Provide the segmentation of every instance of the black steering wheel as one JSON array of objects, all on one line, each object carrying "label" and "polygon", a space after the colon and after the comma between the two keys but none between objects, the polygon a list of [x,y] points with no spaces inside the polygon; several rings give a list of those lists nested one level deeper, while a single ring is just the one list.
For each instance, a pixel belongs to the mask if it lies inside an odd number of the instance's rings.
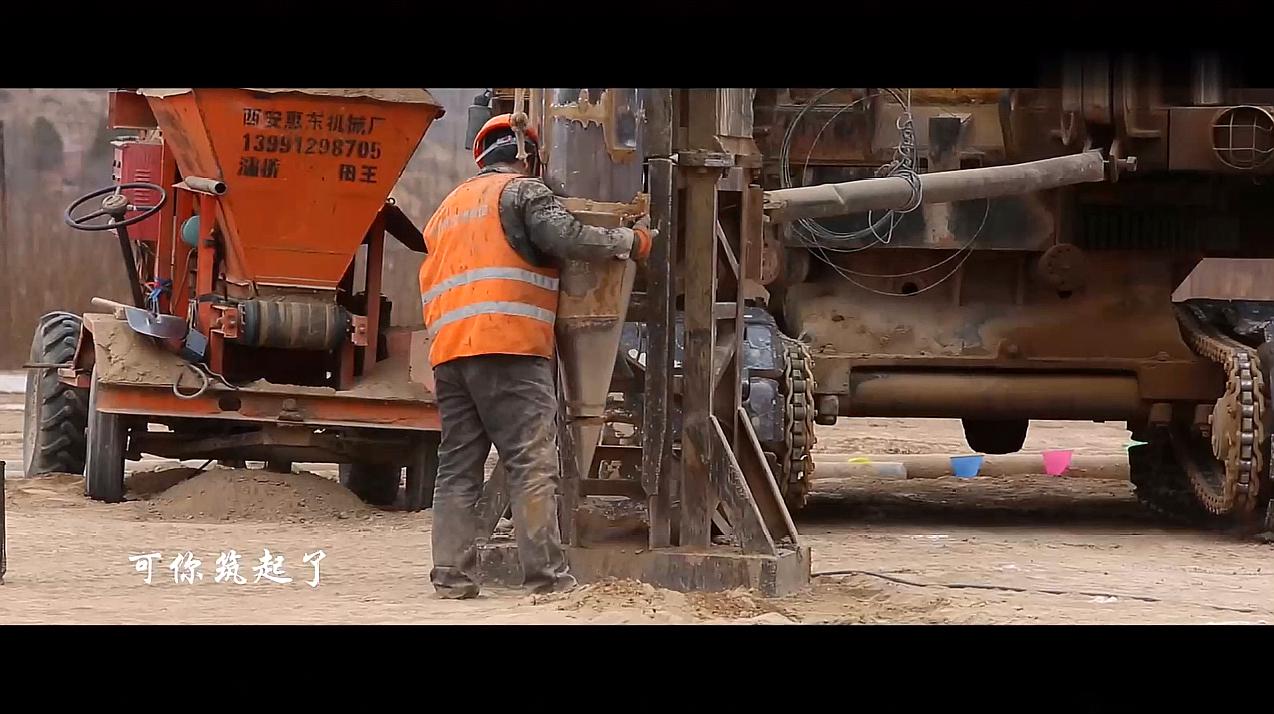
[{"label": "black steering wheel", "polygon": [[[160,186],[152,183],[134,182],[107,187],[82,196],[70,204],[64,214],[64,222],[72,228],[83,231],[100,231],[117,229],[133,225],[147,219],[159,212],[166,203],[168,193]],[[155,191],[159,194],[159,200],[154,206],[133,206],[122,192],[122,190],[143,189]],[[77,218],[72,215],[75,210],[89,201],[105,194],[98,211]],[[112,220],[103,224],[90,224],[90,221],[108,215]],[[142,214],[125,219],[127,212],[141,210]]]}]

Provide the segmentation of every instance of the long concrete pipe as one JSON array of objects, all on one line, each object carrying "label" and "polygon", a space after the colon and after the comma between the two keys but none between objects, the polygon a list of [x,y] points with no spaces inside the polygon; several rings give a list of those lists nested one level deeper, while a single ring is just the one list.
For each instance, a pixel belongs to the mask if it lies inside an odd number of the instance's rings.
[{"label": "long concrete pipe", "polygon": [[[1088,151],[1081,154],[1011,165],[920,174],[923,203],[945,203],[1023,194],[1083,183],[1101,182],[1106,179],[1105,162],[1100,151]],[[888,177],[774,190],[765,193],[766,212],[774,222],[791,222],[799,219],[840,216],[870,211],[901,210],[912,201],[912,186],[904,178]]]}]

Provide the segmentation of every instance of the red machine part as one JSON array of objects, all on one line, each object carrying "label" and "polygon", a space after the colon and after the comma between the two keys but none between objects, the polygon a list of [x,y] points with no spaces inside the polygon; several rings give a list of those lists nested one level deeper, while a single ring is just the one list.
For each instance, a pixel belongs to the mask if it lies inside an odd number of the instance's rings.
[{"label": "red machine part", "polygon": [[[118,183],[141,182],[160,184],[163,156],[163,144],[157,141],[122,140],[112,142],[115,152],[113,164],[113,179]],[[136,241],[158,242],[162,217],[161,213],[128,228],[129,236]],[[155,205],[159,199],[158,193],[147,189],[130,189],[124,191],[133,205],[147,207]],[[138,215],[140,210],[127,213],[126,219]]]}]

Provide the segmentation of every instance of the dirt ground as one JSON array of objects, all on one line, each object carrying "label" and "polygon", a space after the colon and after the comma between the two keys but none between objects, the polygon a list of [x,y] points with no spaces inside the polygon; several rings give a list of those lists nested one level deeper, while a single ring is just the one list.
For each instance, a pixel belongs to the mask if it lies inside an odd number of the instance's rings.
[{"label": "dirt ground", "polygon": [[[1270,546],[1241,542],[1223,534],[1164,529],[1138,507],[1125,480],[1013,474],[968,480],[855,477],[823,480],[796,523],[812,549],[814,572],[850,571],[816,578],[807,592],[770,600],[749,593],[679,594],[631,582],[603,582],[563,595],[532,597],[516,590],[489,589],[478,599],[460,602],[435,599],[428,584],[430,515],[369,509],[334,483],[334,468],[309,465],[290,477],[258,472],[197,472],[169,462],[130,463],[130,501],[110,506],[85,500],[78,477],[21,478],[21,394],[0,394],[0,458],[7,461],[8,572],[0,589],[0,623],[1253,623],[1274,622],[1274,578]],[[819,431],[819,463],[862,460],[862,454],[951,455],[967,452],[957,421],[853,420]],[[1075,449],[1076,457],[1108,458],[1117,471],[1129,439],[1120,424],[1033,423],[1025,454],[1049,448]],[[242,582],[216,581],[220,554],[238,552]],[[256,571],[266,548],[292,582],[275,583]],[[149,585],[130,557],[158,553]],[[201,561],[194,583],[175,582],[175,574],[190,573],[186,553]]]}]

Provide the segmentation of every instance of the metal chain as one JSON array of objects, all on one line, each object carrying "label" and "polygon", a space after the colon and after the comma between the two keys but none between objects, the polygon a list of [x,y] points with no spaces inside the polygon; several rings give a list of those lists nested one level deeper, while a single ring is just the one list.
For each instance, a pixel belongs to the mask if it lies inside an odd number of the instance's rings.
[{"label": "metal chain", "polygon": [[789,504],[798,508],[804,505],[814,468],[812,449],[816,442],[814,430],[814,394],[815,382],[811,367],[813,361],[807,346],[798,340],[782,335],[785,348],[784,386],[785,394],[785,453],[780,456],[780,484]]},{"label": "metal chain", "polygon": [[1214,515],[1226,515],[1236,510],[1245,513],[1253,510],[1257,504],[1264,458],[1263,451],[1258,446],[1266,443],[1268,438],[1265,420],[1266,389],[1255,350],[1221,333],[1198,311],[1187,306],[1177,305],[1177,312],[1187,344],[1198,354],[1222,365],[1227,375],[1226,392],[1214,407],[1212,421],[1212,453],[1224,468],[1224,482],[1219,492],[1194,469],[1188,469],[1192,488],[1201,505]]}]

